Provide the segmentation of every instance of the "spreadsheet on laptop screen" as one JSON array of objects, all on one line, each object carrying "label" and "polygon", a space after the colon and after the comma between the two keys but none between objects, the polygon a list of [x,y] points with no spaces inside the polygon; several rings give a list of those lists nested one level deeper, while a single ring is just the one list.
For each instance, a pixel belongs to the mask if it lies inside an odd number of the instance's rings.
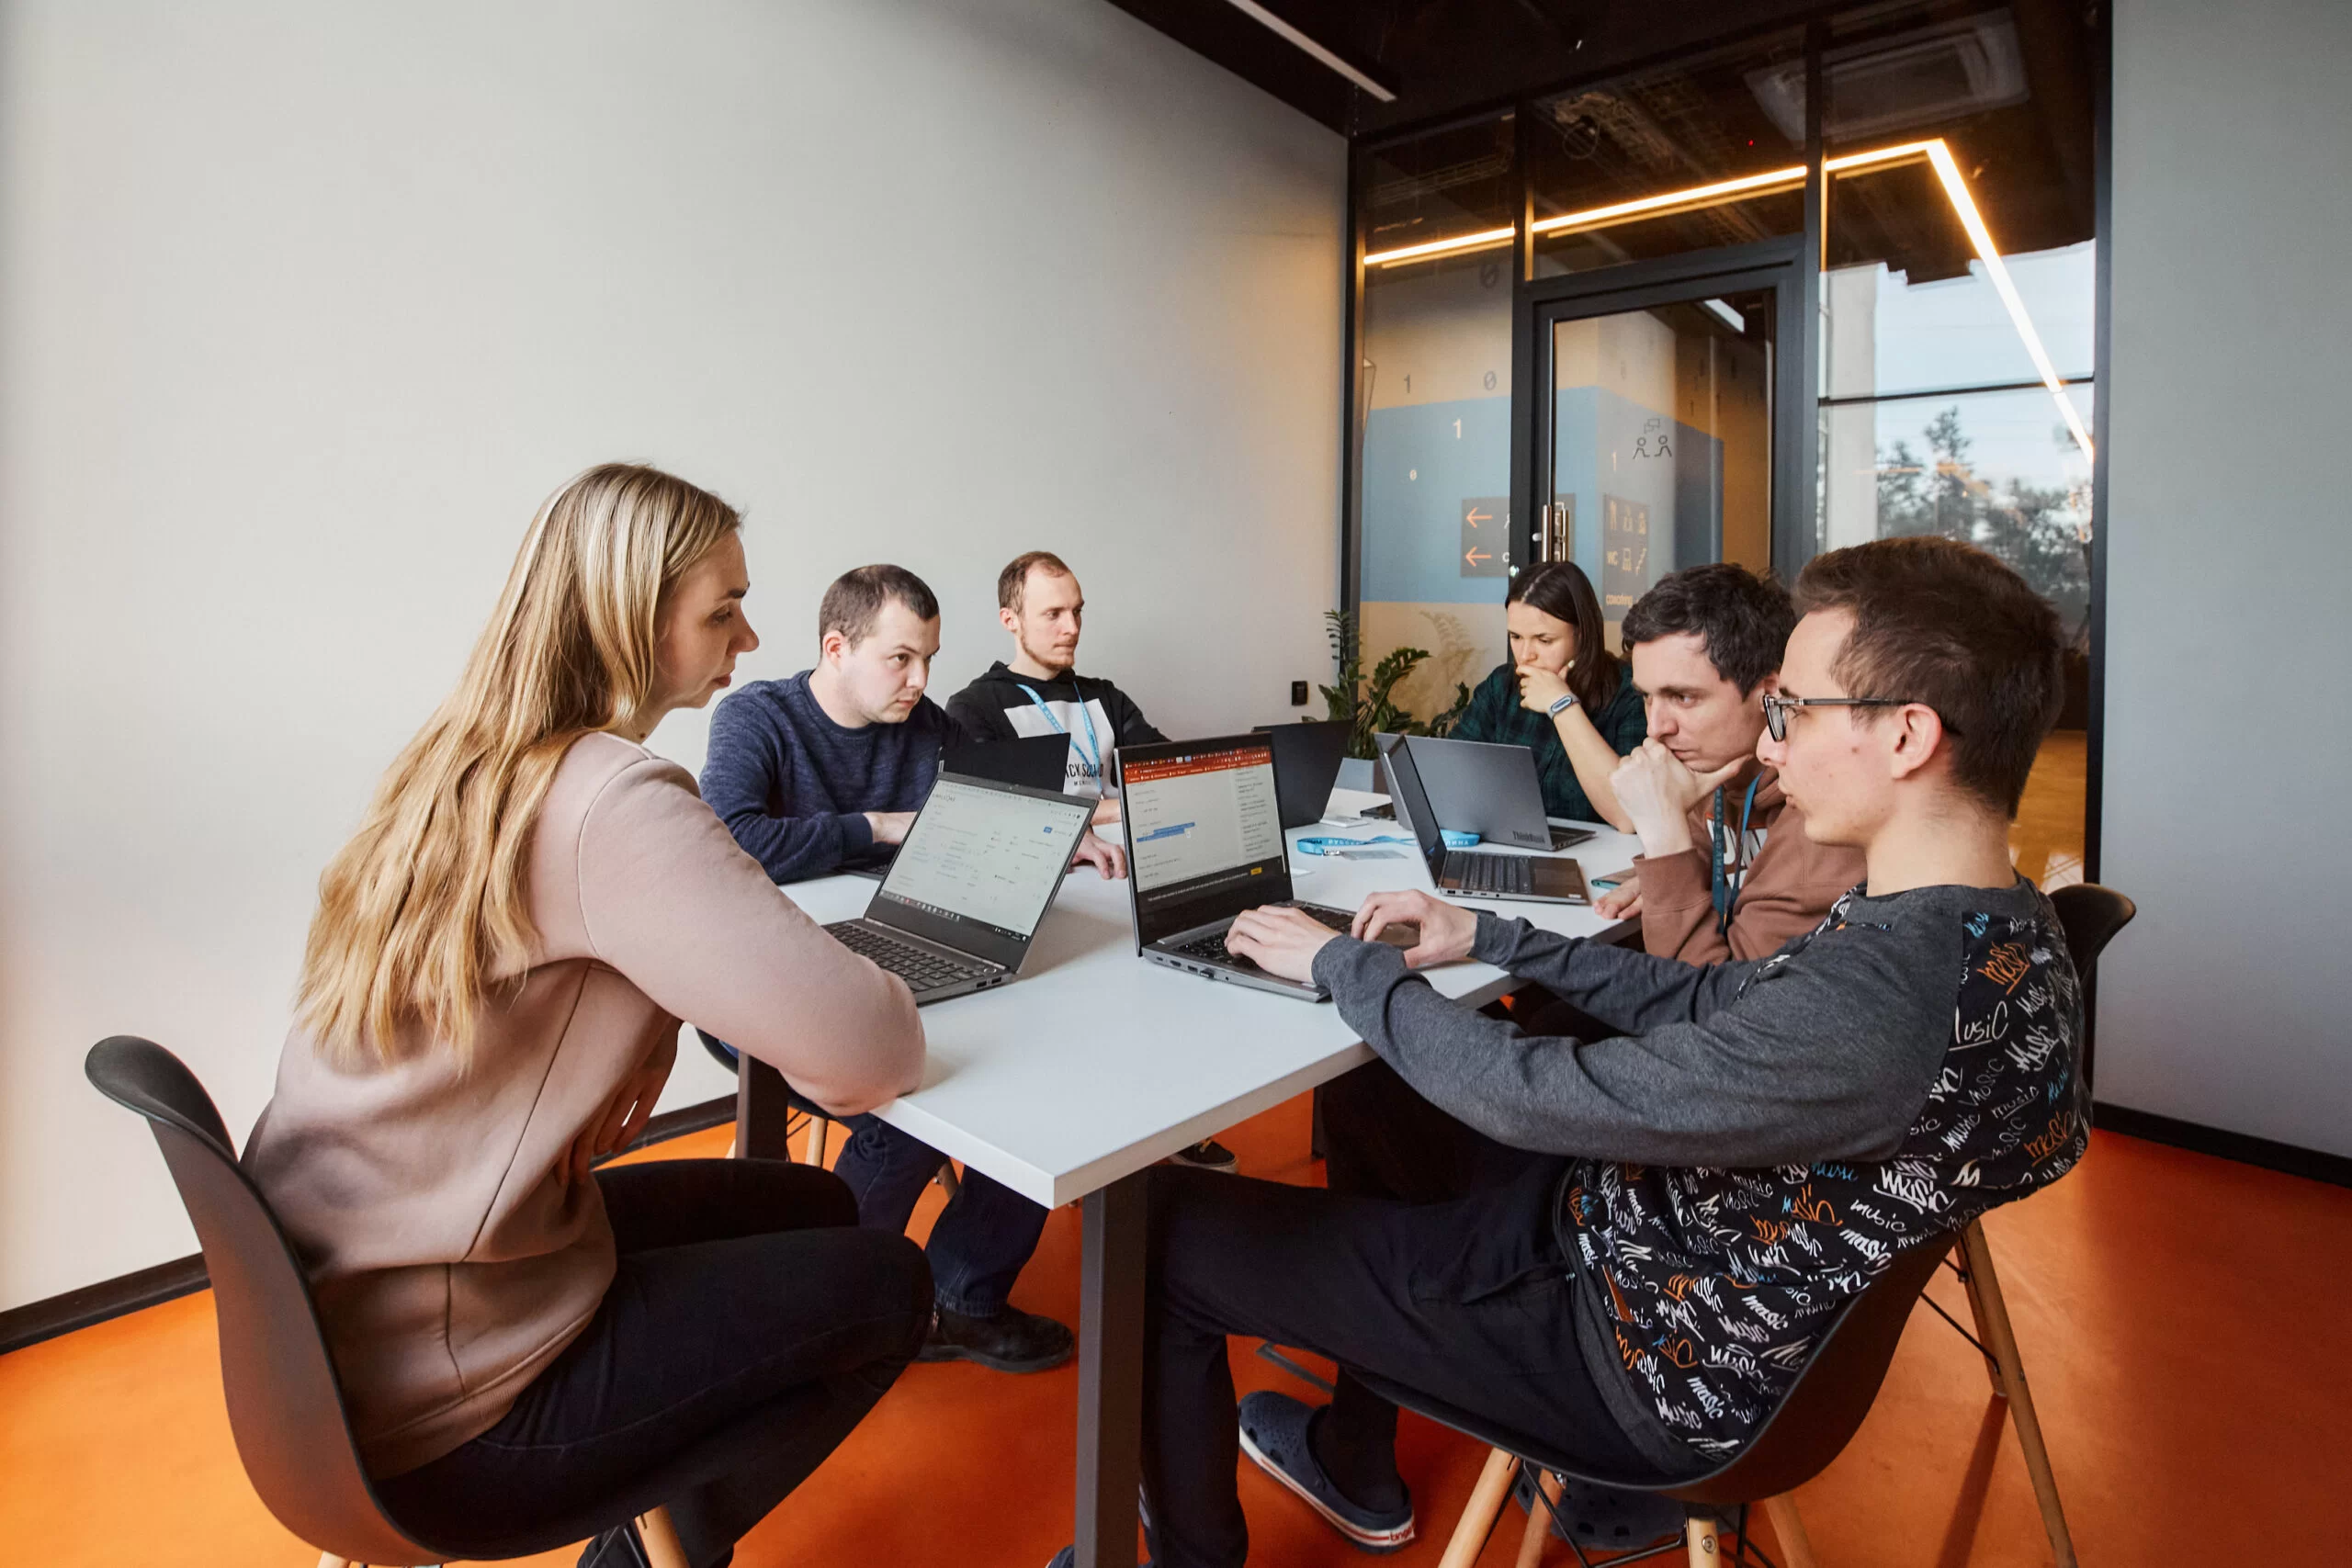
[{"label": "spreadsheet on laptop screen", "polygon": [[1074,841],[1082,833],[1093,802],[1086,799],[1044,800],[942,778],[891,865],[878,896],[883,899],[978,923],[1023,940],[1032,935],[1050,898]]}]

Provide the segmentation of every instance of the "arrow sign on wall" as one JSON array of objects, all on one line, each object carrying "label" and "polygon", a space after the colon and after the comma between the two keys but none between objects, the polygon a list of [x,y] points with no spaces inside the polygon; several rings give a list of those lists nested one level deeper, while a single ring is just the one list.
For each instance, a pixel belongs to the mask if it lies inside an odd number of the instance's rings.
[{"label": "arrow sign on wall", "polygon": [[1487,536],[1482,526],[1497,522],[1509,509],[1509,497],[1469,497],[1461,501],[1458,573],[1461,578],[1500,578],[1505,575],[1507,548],[1501,540]]}]

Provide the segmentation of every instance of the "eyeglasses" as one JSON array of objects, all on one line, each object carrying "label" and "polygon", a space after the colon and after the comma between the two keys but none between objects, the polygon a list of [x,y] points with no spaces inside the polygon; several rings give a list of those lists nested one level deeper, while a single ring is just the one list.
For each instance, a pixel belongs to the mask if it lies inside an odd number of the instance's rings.
[{"label": "eyeglasses", "polygon": [[[1812,707],[1847,706],[1866,707],[1898,707],[1910,705],[1914,700],[1882,697],[1813,698],[1786,698],[1767,693],[1761,700],[1768,732],[1774,742],[1785,742],[1788,713],[1792,710]],[[1946,732],[1957,735],[1959,730],[1946,720],[1943,726]]]}]

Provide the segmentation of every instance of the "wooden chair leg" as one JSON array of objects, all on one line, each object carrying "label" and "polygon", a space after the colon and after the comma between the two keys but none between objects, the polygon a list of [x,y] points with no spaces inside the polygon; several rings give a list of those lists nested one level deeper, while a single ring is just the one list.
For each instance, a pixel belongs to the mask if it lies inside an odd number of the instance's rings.
[{"label": "wooden chair leg", "polygon": [[1962,1240],[1980,1314],[1979,1324],[2000,1371],[2011,1418],[2039,1503],[2057,1568],[2076,1568],[2077,1561],[2055,1484],[2043,1437],[2024,1372],[1986,1238],[1979,1223],[1973,1222],[1964,1228]]},{"label": "wooden chair leg", "polygon": [[824,1166],[829,1126],[826,1118],[812,1113],[809,1118],[810,1123],[808,1143],[808,1163],[820,1168]]},{"label": "wooden chair leg", "polygon": [[659,1507],[637,1518],[637,1525],[652,1568],[691,1568],[673,1523],[665,1507]]},{"label": "wooden chair leg", "polygon": [[1784,1568],[1816,1568],[1816,1562],[1792,1493],[1786,1493],[1767,1499],[1763,1505],[1781,1550],[1780,1560]]},{"label": "wooden chair leg", "polygon": [[1550,1536],[1552,1511],[1544,1503],[1556,1504],[1565,1487],[1558,1477],[1547,1472],[1538,1472],[1536,1483],[1543,1495],[1543,1500],[1533,1502],[1521,1542],[1514,1568],[1537,1568]]},{"label": "wooden chair leg", "polygon": [[1686,1548],[1690,1568],[1720,1568],[1720,1554],[1716,1522],[1711,1516],[1692,1515],[1686,1522]]},{"label": "wooden chair leg", "polygon": [[[1956,1243],[1954,1247],[1979,1344],[1989,1347],[1990,1341],[1986,1325],[1985,1313],[1974,1272],[1969,1262],[1964,1244]],[[2007,1393],[1997,1362],[1988,1356],[1982,1358],[1993,1395],[1997,1398],[2007,1398]]]},{"label": "wooden chair leg", "polygon": [[1508,1451],[1495,1448],[1489,1454],[1470,1499],[1441,1559],[1440,1568],[1472,1568],[1484,1548],[1509,1496],[1518,1462]]}]

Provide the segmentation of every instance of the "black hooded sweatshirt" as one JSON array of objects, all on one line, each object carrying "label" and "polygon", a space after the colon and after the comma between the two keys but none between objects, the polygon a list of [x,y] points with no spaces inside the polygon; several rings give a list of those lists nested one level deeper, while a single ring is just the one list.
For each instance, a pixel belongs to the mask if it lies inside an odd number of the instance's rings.
[{"label": "black hooded sweatshirt", "polygon": [[1070,735],[1065,789],[1069,794],[1099,795],[1104,793],[1102,772],[1115,748],[1165,740],[1131,699],[1106,680],[1079,676],[1073,669],[1050,681],[1018,675],[1001,660],[948,701],[947,713],[968,737],[978,743],[1059,733]]}]

